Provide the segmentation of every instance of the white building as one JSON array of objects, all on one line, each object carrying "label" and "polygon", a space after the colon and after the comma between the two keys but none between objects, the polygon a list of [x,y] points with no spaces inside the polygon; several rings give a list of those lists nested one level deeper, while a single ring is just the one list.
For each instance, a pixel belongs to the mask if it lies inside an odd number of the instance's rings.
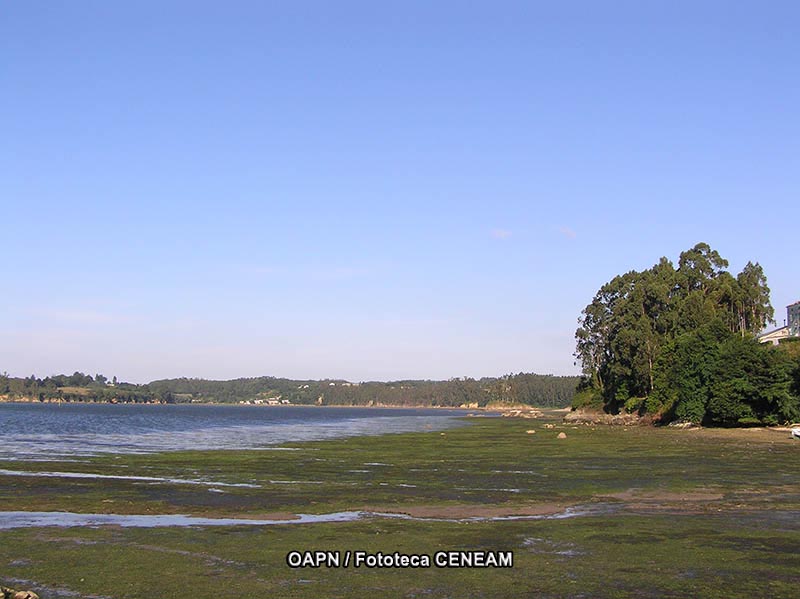
[{"label": "white building", "polygon": [[758,340],[762,343],[771,343],[776,346],[782,339],[790,337],[800,337],[800,301],[787,306],[787,318],[785,326],[763,333],[758,336]]}]

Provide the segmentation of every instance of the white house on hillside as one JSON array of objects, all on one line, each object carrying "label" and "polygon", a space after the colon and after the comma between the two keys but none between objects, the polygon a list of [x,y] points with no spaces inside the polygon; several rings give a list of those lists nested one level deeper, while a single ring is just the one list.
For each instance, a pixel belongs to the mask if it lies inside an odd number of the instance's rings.
[{"label": "white house on hillside", "polygon": [[758,340],[762,343],[771,343],[776,346],[782,339],[790,337],[800,337],[800,301],[787,306],[787,314],[786,325],[777,329],[763,333],[758,336]]}]

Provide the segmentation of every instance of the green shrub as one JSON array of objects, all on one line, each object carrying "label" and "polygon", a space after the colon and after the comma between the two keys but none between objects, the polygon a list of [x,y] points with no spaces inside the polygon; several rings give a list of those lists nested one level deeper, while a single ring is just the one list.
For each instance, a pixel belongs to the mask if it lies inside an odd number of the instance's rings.
[{"label": "green shrub", "polygon": [[767,414],[763,419],[763,424],[767,426],[776,426],[780,424],[779,420],[777,416],[773,414]]},{"label": "green shrub", "polygon": [[573,400],[572,407],[576,410],[580,409],[591,410],[602,410],[603,406],[603,397],[598,391],[592,388],[586,388],[577,392]]},{"label": "green shrub", "polygon": [[624,404],[624,408],[626,412],[630,414],[635,413],[643,413],[645,409],[645,405],[647,398],[643,397],[630,397]]}]

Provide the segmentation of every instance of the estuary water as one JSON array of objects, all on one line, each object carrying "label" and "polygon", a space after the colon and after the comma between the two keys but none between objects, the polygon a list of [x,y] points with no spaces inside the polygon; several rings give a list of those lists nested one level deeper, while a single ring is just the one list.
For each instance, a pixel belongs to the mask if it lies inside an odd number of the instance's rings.
[{"label": "estuary water", "polygon": [[107,453],[143,453],[184,450],[237,449],[292,450],[278,445],[296,442],[341,437],[430,430],[441,430],[464,424],[459,418],[470,412],[456,409],[410,409],[273,406],[91,404],[28,404],[0,403],[0,429],[3,433],[3,442],[0,446],[0,460],[60,460]]}]

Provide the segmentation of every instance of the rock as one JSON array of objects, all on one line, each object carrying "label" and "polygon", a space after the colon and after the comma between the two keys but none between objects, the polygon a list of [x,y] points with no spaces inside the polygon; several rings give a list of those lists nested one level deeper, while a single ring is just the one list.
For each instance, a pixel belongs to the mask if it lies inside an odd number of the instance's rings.
[{"label": "rock", "polygon": [[0,586],[0,598],[5,599],[39,599],[39,595],[32,591],[26,591],[24,590],[16,591],[10,588]]},{"label": "rock", "polygon": [[526,410],[516,409],[511,410],[507,410],[500,415],[504,417],[521,418],[538,418],[543,415],[540,411],[533,409]]},{"label": "rock", "polygon": [[649,425],[653,423],[652,417],[641,417],[635,414],[619,414],[613,415],[600,412],[596,412],[577,410],[565,415],[563,420],[565,424],[591,424],[589,425],[601,424],[631,426],[636,425]]},{"label": "rock", "polygon": [[544,427],[548,429],[552,429],[556,427],[555,426],[554,424],[547,423],[549,424],[545,424]]},{"label": "rock", "polygon": [[566,433],[562,432],[560,432],[557,437],[559,439],[566,439],[567,437]]},{"label": "rock", "polygon": [[535,434],[536,432],[535,430],[531,429],[526,431],[527,434]]},{"label": "rock", "polygon": [[681,429],[685,429],[692,428],[695,426],[693,423],[686,421],[675,421],[668,424],[669,427]]}]

